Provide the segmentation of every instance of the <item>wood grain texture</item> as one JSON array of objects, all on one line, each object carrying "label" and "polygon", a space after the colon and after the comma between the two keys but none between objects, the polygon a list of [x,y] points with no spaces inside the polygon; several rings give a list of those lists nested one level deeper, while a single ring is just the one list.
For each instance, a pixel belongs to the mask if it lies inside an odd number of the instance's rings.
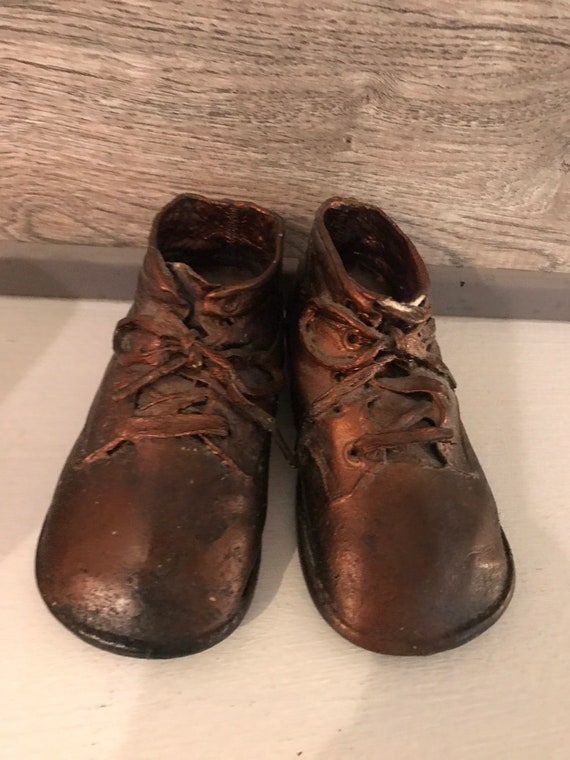
[{"label": "wood grain texture", "polygon": [[143,245],[153,212],[173,194],[188,189],[210,195],[251,198],[282,213],[288,221],[289,254],[300,252],[316,206],[330,194],[348,194],[381,204],[414,239],[429,262],[570,271],[568,248],[570,192],[570,0],[421,0],[383,1],[223,0],[100,0],[96,4],[81,0],[1,0],[0,11],[0,237],[4,239],[107,245]]}]

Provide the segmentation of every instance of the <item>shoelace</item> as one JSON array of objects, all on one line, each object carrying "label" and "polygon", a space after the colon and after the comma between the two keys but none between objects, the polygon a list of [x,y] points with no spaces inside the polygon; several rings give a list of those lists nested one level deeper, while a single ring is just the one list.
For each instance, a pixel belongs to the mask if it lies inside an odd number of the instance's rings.
[{"label": "shoelace", "polygon": [[[198,330],[186,326],[182,320],[166,309],[154,316],[138,315],[121,320],[116,327],[114,342],[116,355],[120,364],[127,368],[146,364],[149,368],[147,372],[127,373],[115,388],[112,397],[116,401],[134,396],[160,379],[180,372],[188,381],[188,387],[180,392],[163,394],[137,407],[136,412],[125,421],[112,439],[86,457],[83,462],[88,463],[105,457],[124,442],[134,443],[145,438],[166,438],[193,435],[226,437],[229,433],[228,422],[224,416],[211,413],[210,409],[216,399],[225,399],[244,416],[270,433],[275,429],[275,419],[250,399],[263,399],[277,393],[281,383],[281,373],[272,366],[269,357],[272,350],[252,352],[241,348],[213,349],[204,343]],[[272,379],[261,389],[248,388],[242,381],[232,363],[232,359],[240,361],[244,366],[260,368]],[[210,447],[226,459],[219,448],[209,440]],[[203,410],[191,411],[198,404],[203,405]]]},{"label": "shoelace", "polygon": [[[413,443],[432,443],[448,441],[453,438],[453,430],[445,426],[448,416],[449,397],[448,386],[454,387],[454,381],[447,368],[439,358],[430,353],[427,347],[433,338],[433,326],[423,319],[406,331],[394,326],[387,326],[381,331],[365,323],[348,308],[328,300],[316,298],[311,301],[301,317],[300,330],[304,345],[321,365],[333,371],[337,384],[312,402],[310,418],[318,419],[331,410],[338,412],[365,385],[376,399],[384,390],[406,395],[422,393],[430,398],[416,401],[411,409],[401,415],[394,428],[364,434],[353,442],[348,455],[368,457],[380,450]],[[345,347],[337,357],[320,350],[319,341],[311,342],[311,321],[318,315],[331,321],[335,326]],[[418,365],[445,379],[445,383],[432,376],[417,374],[390,377],[387,370],[392,363],[405,368]],[[427,419],[429,424],[422,424]]]}]

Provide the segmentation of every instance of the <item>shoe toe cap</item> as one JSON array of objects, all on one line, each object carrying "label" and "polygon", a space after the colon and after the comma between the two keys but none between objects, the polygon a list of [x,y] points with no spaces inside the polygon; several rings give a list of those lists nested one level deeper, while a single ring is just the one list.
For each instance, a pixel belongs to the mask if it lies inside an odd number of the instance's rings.
[{"label": "shoe toe cap", "polygon": [[38,585],[45,602],[54,616],[76,635],[101,648],[129,655],[143,657],[170,657],[194,653],[210,647],[228,635],[237,625],[246,611],[256,567],[252,570],[250,578],[242,582],[243,574],[234,577],[233,581],[215,576],[211,579],[182,577],[174,571],[159,576],[142,568],[124,575],[116,565],[109,565],[116,570],[98,573],[96,569],[80,568],[75,572],[69,565],[58,564],[49,569],[40,561],[43,570],[38,572]]},{"label": "shoe toe cap", "polygon": [[142,471],[137,482],[132,476],[125,487],[124,468],[96,464],[103,474],[78,471],[57,491],[38,544],[36,572],[39,589],[49,609],[71,631],[101,648],[142,657],[166,657],[194,653],[217,643],[234,629],[245,613],[253,589],[259,556],[262,512],[256,509],[254,495],[239,490],[241,485],[203,469],[203,480],[176,479],[176,489],[168,479],[170,469],[160,469],[160,477],[146,478]]},{"label": "shoe toe cap", "polygon": [[398,655],[415,655],[430,654],[456,647],[472,639],[491,625],[505,609],[513,589],[514,571],[509,549],[505,542],[505,549],[481,551],[465,559],[464,564],[450,566],[447,561],[444,567],[435,563],[429,568],[407,567],[405,572],[387,568],[384,563],[369,562],[365,568],[360,557],[353,566],[345,558],[343,571],[338,572],[330,585],[325,615],[340,633],[358,645],[376,652]]},{"label": "shoe toe cap", "polygon": [[429,654],[453,648],[475,637],[493,623],[507,606],[514,586],[514,568],[511,553],[499,524],[494,502],[485,480],[470,480],[467,485],[456,476],[409,471],[371,488],[352,495],[350,504],[331,509],[327,519],[312,518],[312,526],[305,534],[305,569],[314,598],[325,617],[338,632],[360,646],[381,653],[403,655]]}]

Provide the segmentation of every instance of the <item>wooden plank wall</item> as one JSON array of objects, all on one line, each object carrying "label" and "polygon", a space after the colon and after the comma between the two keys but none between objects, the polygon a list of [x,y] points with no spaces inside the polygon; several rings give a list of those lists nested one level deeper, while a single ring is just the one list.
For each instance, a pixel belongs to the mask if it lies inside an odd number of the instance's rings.
[{"label": "wooden plank wall", "polygon": [[570,161],[570,0],[306,0],[49,0],[0,0],[0,239],[107,245],[142,245],[154,211],[173,194],[184,190],[256,200],[281,212],[288,222],[290,254],[301,250],[315,207],[330,194],[348,194],[379,203],[401,223],[430,262],[570,272],[569,239]]}]

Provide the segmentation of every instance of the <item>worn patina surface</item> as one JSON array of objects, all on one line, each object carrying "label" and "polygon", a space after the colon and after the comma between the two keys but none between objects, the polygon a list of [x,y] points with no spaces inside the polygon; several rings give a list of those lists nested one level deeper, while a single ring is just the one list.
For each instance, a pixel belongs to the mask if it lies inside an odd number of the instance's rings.
[{"label": "worn patina surface", "polygon": [[280,285],[282,222],[277,216],[254,205],[187,195],[176,198],[156,217],[132,309],[118,324],[114,336],[114,353],[82,431],[61,475],[40,539],[37,556],[37,577],[40,590],[51,612],[72,631],[97,646],[133,656],[164,657],[188,654],[209,647],[228,635],[241,621],[254,589],[260,557],[261,536],[266,510],[269,445],[281,375],[282,349],[282,309]]}]

